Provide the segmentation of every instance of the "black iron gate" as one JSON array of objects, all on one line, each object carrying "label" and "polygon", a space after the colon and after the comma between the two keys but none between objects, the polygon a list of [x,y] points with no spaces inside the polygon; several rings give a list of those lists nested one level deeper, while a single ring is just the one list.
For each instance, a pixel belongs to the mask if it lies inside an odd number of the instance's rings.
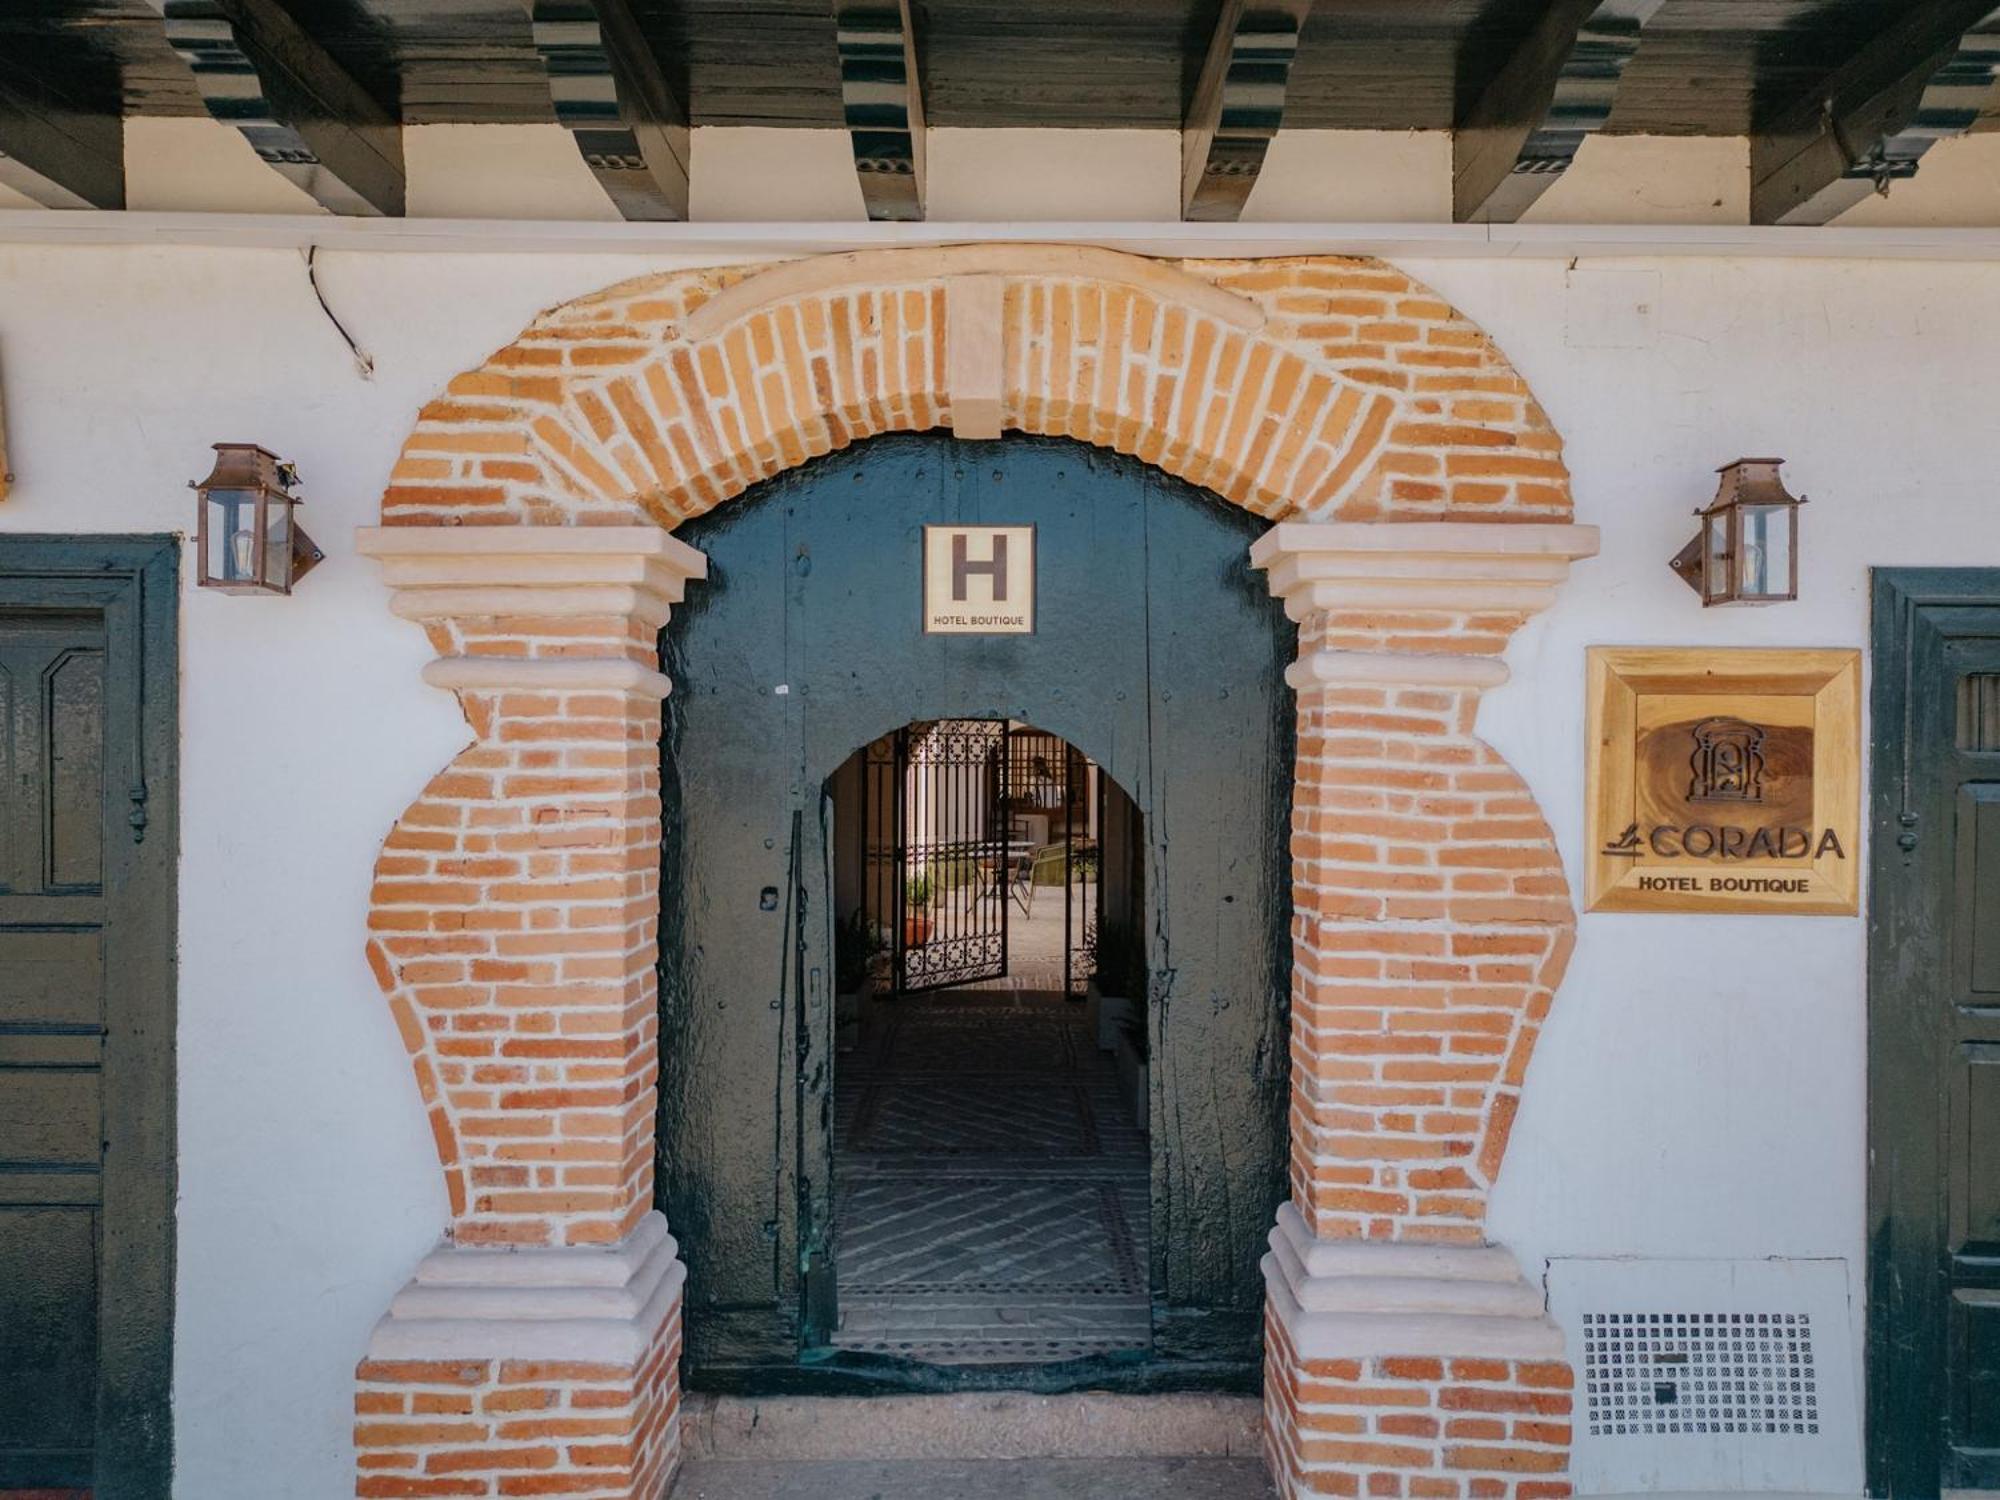
[{"label": "black iron gate", "polygon": [[863,919],[874,939],[891,953],[891,981],[896,993],[914,993],[1011,977],[1025,988],[1056,990],[1082,998],[1094,972],[1102,912],[1097,843],[1102,820],[1103,780],[1081,751],[1054,734],[997,719],[952,719],[915,723],[872,742],[865,752],[861,794]]},{"label": "black iron gate", "polygon": [[887,934],[896,991],[912,993],[1004,977],[1008,971],[1008,844],[1006,836],[1006,724],[996,719],[949,719],[909,725],[871,744],[865,759],[861,811],[864,833],[864,918],[877,935]]}]

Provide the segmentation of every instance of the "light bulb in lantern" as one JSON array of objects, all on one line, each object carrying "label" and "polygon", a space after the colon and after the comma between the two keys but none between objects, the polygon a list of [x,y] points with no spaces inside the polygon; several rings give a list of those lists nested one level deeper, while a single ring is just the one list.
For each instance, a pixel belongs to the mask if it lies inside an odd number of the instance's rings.
[{"label": "light bulb in lantern", "polygon": [[247,578],[254,576],[256,537],[254,530],[246,525],[234,533],[231,538],[232,555],[236,577]]}]

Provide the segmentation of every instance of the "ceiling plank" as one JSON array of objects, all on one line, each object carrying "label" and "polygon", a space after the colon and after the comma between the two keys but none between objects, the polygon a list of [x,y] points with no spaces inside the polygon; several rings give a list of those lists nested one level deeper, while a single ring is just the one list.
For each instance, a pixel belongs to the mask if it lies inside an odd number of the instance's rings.
[{"label": "ceiling plank", "polygon": [[1822,225],[1894,181],[1915,176],[1922,155],[1934,141],[1966,133],[1978,116],[2000,72],[2000,8],[1991,0],[1911,0],[1901,17],[1819,85],[1751,136],[1751,223],[1761,225]]},{"label": "ceiling plank", "polygon": [[1453,140],[1453,221],[1515,223],[1569,168],[1586,137],[1600,129],[1611,112],[1626,65],[1638,49],[1643,28],[1665,0],[1557,0],[1508,57],[1455,130]]},{"label": "ceiling plank", "polygon": [[125,201],[122,118],[115,114],[82,109],[52,89],[47,79],[0,60],[0,182],[46,208],[67,209],[88,208],[123,209]]},{"label": "ceiling plank", "polygon": [[684,102],[666,78],[658,58],[626,0],[530,0],[533,39],[545,69],[557,120],[572,133],[582,158],[624,219],[639,222],[685,221],[689,216],[689,116]]},{"label": "ceiling plank", "polygon": [[921,221],[925,216],[926,197],[925,126],[921,79],[908,0],[863,3],[835,0],[834,12],[844,117],[851,139],[856,170],[870,221]]},{"label": "ceiling plank", "polygon": [[359,216],[402,216],[407,189],[400,124],[277,0],[151,0],[162,13],[167,42],[188,65],[211,117],[238,130],[266,164],[331,212]]},{"label": "ceiling plank", "polygon": [[1182,218],[1193,222],[1232,222],[1238,219],[1261,172],[1271,142],[1281,125],[1292,66],[1312,0],[1224,0],[1188,109],[1182,132]]}]

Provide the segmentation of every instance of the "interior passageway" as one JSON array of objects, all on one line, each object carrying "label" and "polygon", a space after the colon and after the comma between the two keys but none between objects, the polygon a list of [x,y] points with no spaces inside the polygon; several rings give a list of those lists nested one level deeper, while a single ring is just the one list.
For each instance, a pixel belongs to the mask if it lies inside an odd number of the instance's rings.
[{"label": "interior passageway", "polygon": [[1078,751],[1028,725],[962,720],[912,726],[856,755],[843,823],[840,775],[834,779],[836,870],[847,870],[845,1010],[836,1064],[835,1207],[840,1292],[835,1345],[933,1364],[1047,1364],[1149,1347],[1149,1146],[1143,1051],[1143,978],[1134,971],[1138,828],[1132,803]]}]

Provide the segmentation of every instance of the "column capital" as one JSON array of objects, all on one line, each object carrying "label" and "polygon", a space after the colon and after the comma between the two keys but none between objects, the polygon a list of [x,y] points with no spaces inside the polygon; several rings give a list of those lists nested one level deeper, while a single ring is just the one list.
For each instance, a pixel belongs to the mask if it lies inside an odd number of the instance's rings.
[{"label": "column capital", "polygon": [[[392,593],[392,612],[432,627],[496,617],[550,621],[583,618],[624,620],[630,628],[652,633],[664,625],[689,580],[707,577],[706,556],[657,527],[397,526],[358,528],[356,550],[381,562]],[[452,691],[610,691],[663,700],[671,686],[662,672],[625,657],[590,654],[483,654],[474,649],[467,655],[444,655],[425,668],[425,681]],[[467,651],[462,629],[448,632]]]},{"label": "column capital", "polygon": [[383,563],[385,579],[395,593],[391,608],[402,617],[423,621],[484,616],[566,617],[623,615],[657,630],[684,595],[686,581],[707,576],[707,557],[656,526],[546,527],[534,526],[395,526],[357,528],[357,551]]},{"label": "column capital", "polygon": [[1250,548],[1251,565],[1266,571],[1270,587],[1295,622],[1325,612],[1357,610],[1537,613],[1550,605],[1573,560],[1596,554],[1600,542],[1595,526],[1523,522],[1404,522],[1281,522],[1263,535]]}]

